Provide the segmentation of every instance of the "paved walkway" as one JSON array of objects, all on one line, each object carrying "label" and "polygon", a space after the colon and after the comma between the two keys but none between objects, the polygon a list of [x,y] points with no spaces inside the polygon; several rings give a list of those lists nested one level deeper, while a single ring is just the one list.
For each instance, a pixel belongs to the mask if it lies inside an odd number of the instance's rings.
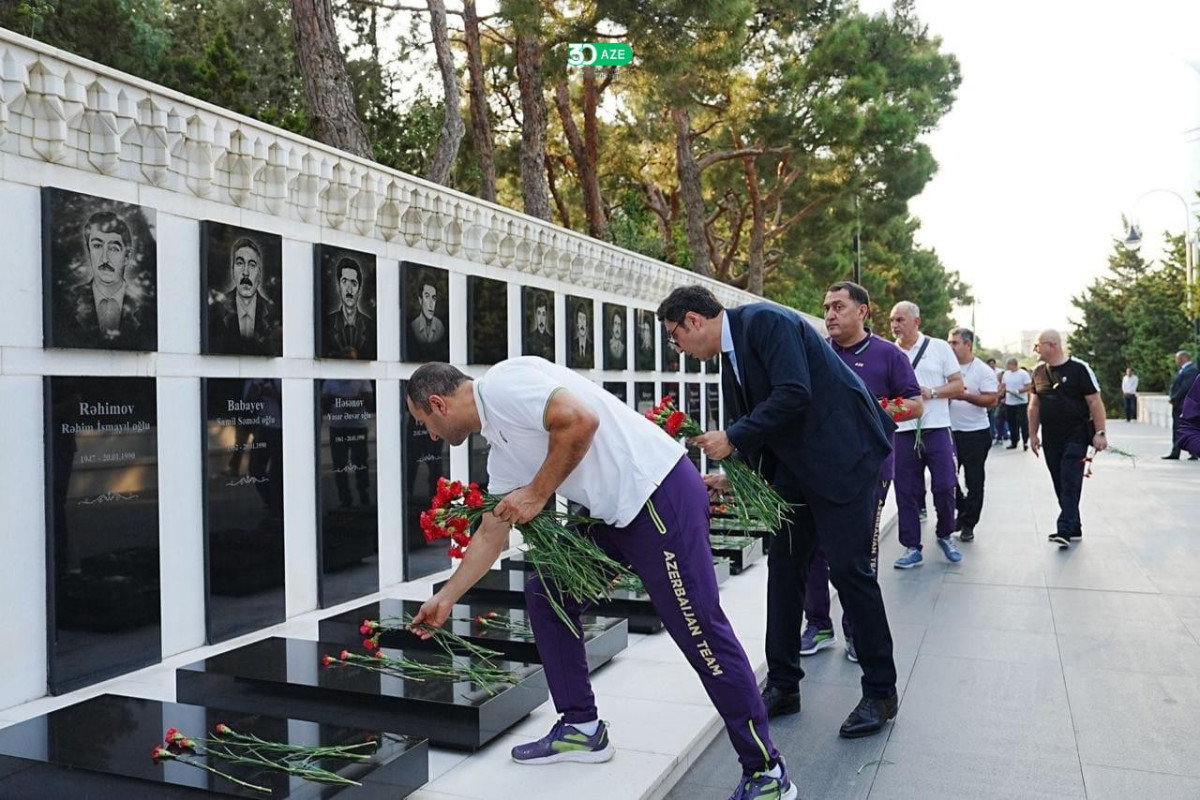
[{"label": "paved walkway", "polygon": [[[1200,463],[1160,461],[1169,440],[1165,429],[1114,422],[1109,427],[1112,443],[1139,456],[1136,463],[1109,453],[1097,458],[1082,501],[1085,541],[1065,552],[1046,544],[1054,527],[1055,501],[1045,464],[1028,453],[993,448],[988,463],[987,502],[975,542],[963,545],[964,562],[950,566],[932,543],[932,521],[926,527],[926,565],[906,572],[890,567],[900,550],[893,528],[884,540],[881,578],[896,645],[902,703],[896,723],[878,737],[852,742],[838,739],[837,728],[859,697],[857,667],[832,648],[805,660],[802,714],[773,722],[771,734],[788,759],[803,798],[997,798],[1138,798],[1200,798]],[[668,797],[678,800],[725,800],[738,766],[723,735],[692,765]]]}]

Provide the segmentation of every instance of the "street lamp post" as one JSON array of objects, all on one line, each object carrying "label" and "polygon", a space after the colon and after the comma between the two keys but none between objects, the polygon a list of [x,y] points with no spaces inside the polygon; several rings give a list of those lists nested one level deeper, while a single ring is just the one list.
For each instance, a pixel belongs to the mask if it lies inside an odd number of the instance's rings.
[{"label": "street lamp post", "polygon": [[[1151,194],[1164,193],[1173,196],[1180,201],[1184,209],[1185,225],[1185,297],[1186,313],[1190,330],[1193,352],[1200,350],[1200,322],[1197,318],[1194,296],[1196,277],[1196,254],[1197,244],[1193,230],[1193,221],[1191,211],[1185,198],[1178,192],[1167,189],[1153,189],[1145,192],[1135,200],[1133,210],[1135,215],[1138,206],[1143,199]],[[1136,222],[1136,217],[1131,215],[1131,223],[1123,243],[1126,248],[1132,251],[1139,249],[1142,243],[1142,234]]]}]

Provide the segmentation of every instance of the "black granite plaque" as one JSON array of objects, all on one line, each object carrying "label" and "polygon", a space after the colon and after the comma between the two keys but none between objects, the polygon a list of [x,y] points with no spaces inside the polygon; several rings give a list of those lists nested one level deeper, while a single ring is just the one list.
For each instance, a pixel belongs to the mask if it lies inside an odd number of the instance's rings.
[{"label": "black granite plaque", "polygon": [[467,363],[478,364],[494,364],[508,358],[508,347],[507,284],[503,281],[474,276],[467,276]]},{"label": "black granite plaque", "polygon": [[719,355],[715,355],[704,362],[705,366],[705,373],[714,375],[719,374],[721,361]]},{"label": "black granite plaque", "polygon": [[283,307],[281,239],[279,235],[244,229],[211,221],[203,221],[200,232],[201,264],[201,354],[283,356]]},{"label": "black granite plaque", "polygon": [[[706,411],[705,416],[707,423],[705,427],[705,431],[713,431],[725,429],[720,420],[720,386],[716,383],[708,383],[705,388],[706,400]],[[709,473],[720,471],[719,462],[711,459],[707,461]]]},{"label": "black granite plaque", "polygon": [[[390,800],[407,796],[428,781],[428,742],[422,738],[397,735],[379,729],[367,730],[200,706],[112,695],[102,695],[0,730],[0,797],[96,800],[131,800],[142,797],[157,800],[199,800],[222,797],[275,798],[290,800]],[[261,767],[193,754],[192,758],[237,779],[269,790],[257,791],[196,767],[166,759],[156,762],[150,753],[171,726],[193,739],[210,735],[219,723],[239,733],[257,736],[267,741],[310,747],[352,745],[375,739],[379,746],[362,750],[371,757],[362,763],[330,758],[318,760],[316,765],[363,784],[359,786],[322,785]]]},{"label": "black granite plaque", "polygon": [[658,327],[654,312],[646,309],[635,309],[635,369],[639,371],[653,371],[655,367],[655,332]]},{"label": "black granite plaque", "polygon": [[605,370],[623,370],[627,368],[629,360],[628,355],[628,315],[626,306],[608,303],[603,303],[602,330],[604,334],[603,351],[603,364]]},{"label": "black granite plaque", "polygon": [[379,544],[378,512],[373,477],[377,473],[375,383],[371,380],[326,379],[317,383],[318,422],[317,508],[318,518],[318,593],[321,607],[327,607],[379,590],[378,558]]},{"label": "black granite plaque", "polygon": [[401,262],[402,295],[401,336],[401,360],[414,362],[449,361],[449,313],[448,274],[446,270],[411,262]]},{"label": "black granite plaque", "polygon": [[[507,569],[491,570],[463,595],[462,602],[487,602],[516,607],[524,607],[525,585],[528,578],[526,565],[510,561]],[[592,605],[589,610],[596,614],[626,618],[629,622],[629,631],[636,633],[654,633],[663,629],[663,624],[647,594],[615,589],[612,599]],[[440,590],[446,581],[434,583],[434,592]]]},{"label": "black granite plaque", "polygon": [[689,354],[684,354],[685,371],[686,373],[699,374],[702,370],[700,360]]},{"label": "black granite plaque", "polygon": [[222,641],[284,620],[284,480],[281,387],[280,379],[211,379],[203,379],[205,433],[204,482],[204,515],[206,574],[206,630],[209,643]]},{"label": "black granite plaque", "polygon": [[672,373],[677,373],[680,368],[680,353],[670,343],[667,331],[674,330],[676,323],[665,323],[665,328],[661,336],[661,367],[663,372]]},{"label": "black granite plaque", "polygon": [[628,387],[626,382],[622,381],[605,381],[602,385],[604,389],[619,399],[624,403],[628,404]]},{"label": "black granite plaque", "polygon": [[729,532],[715,530],[712,533],[712,548],[713,555],[728,559],[730,572],[735,575],[740,573],[763,556],[763,539],[750,536],[733,535]]},{"label": "black granite plaque", "polygon": [[[454,607],[445,627],[472,643],[501,652],[503,658],[517,662],[542,663],[523,607],[514,608],[492,603],[460,603]],[[421,606],[421,602],[395,599],[384,599],[320,621],[319,638],[324,641],[341,642],[347,647],[357,647],[364,636],[359,629],[364,619],[377,620],[384,617],[397,619],[415,615]],[[583,616],[585,645],[590,672],[605,663],[628,645],[628,625],[624,619],[587,614]],[[431,640],[422,640],[403,629],[380,634],[381,646],[406,649],[434,649],[440,647]],[[499,615],[501,622],[497,624],[495,615]],[[522,629],[514,633],[514,626]]]},{"label": "black granite plaque", "polygon": [[635,399],[635,407],[638,412],[643,414],[652,409],[657,404],[658,399],[655,395],[654,382],[637,382],[634,387]]},{"label": "black granite plaque", "polygon": [[676,382],[662,382],[661,397],[656,399],[655,403],[669,395],[674,399],[677,408],[681,407],[684,401],[680,394],[680,384]]},{"label": "black granite plaque", "polygon": [[406,381],[401,381],[401,422],[403,477],[405,488],[403,523],[405,580],[411,580],[446,569],[452,564],[446,553],[448,544],[445,540],[427,543],[419,524],[419,515],[429,508],[436,491],[438,477],[450,475],[450,446],[445,440],[434,441],[420,422],[410,414],[405,399]]},{"label": "black granite plaque", "polygon": [[315,277],[314,308],[316,354],[318,358],[361,360],[375,360],[377,356],[377,326],[376,257],[372,254],[319,244],[314,246]]},{"label": "black granite plaque", "polygon": [[539,356],[550,361],[555,361],[554,292],[527,286],[522,288],[522,354]]},{"label": "black granite plaque", "polygon": [[156,662],[161,658],[156,393],[154,378],[49,377],[44,380],[47,528],[48,680],[51,693],[58,694]]},{"label": "black granite plaque", "polygon": [[567,320],[568,342],[567,366],[578,369],[595,369],[595,350],[593,338],[593,301],[587,298],[567,296]]},{"label": "black granite plaque", "polygon": [[152,209],[61,189],[42,188],[44,342],[46,347],[152,351],[157,349],[157,277],[156,212]]},{"label": "black granite plaque", "polygon": [[[703,425],[700,403],[701,393],[701,386],[697,383],[685,383],[683,387],[684,395],[677,404],[680,409],[687,413],[689,417],[699,425]],[[688,445],[687,449],[689,457],[700,469],[702,452],[699,448]]]},{"label": "black granite plaque", "polygon": [[[364,727],[423,737],[440,746],[476,750],[503,733],[549,697],[541,666],[497,660],[494,665],[513,670],[519,681],[515,684],[495,684],[490,692],[474,683],[432,679],[420,681],[392,676],[345,665],[320,666],[323,654],[338,655],[345,644],[273,637],[179,668],[175,674],[179,702],[197,702],[268,715],[283,715],[335,725],[351,720]],[[387,655],[439,663],[446,657],[433,651],[384,649]]]}]

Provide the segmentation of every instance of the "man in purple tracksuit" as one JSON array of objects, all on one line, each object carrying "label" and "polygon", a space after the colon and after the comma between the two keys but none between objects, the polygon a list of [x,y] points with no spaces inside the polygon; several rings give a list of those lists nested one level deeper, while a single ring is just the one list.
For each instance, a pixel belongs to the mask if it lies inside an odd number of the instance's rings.
[{"label": "man in purple tracksuit", "polygon": [[[826,328],[833,351],[864,383],[873,395],[888,402],[887,408],[896,422],[919,417],[923,408],[920,386],[909,360],[893,343],[871,333],[866,327],[870,312],[870,301],[866,288],[845,280],[829,286],[824,303]],[[800,652],[802,656],[812,655],[836,644],[830,610],[829,565],[824,551],[818,547],[809,569],[804,602],[806,625],[801,639]],[[875,522],[871,561],[873,570],[878,570],[879,525],[882,509],[894,475],[894,451],[881,466],[875,493]],[[843,611],[842,625],[846,655],[852,661],[858,661],[853,641],[853,627],[850,615]],[[899,406],[891,403],[899,397]]]},{"label": "man in purple tracksuit", "polygon": [[[406,383],[409,412],[427,427],[431,437],[459,445],[472,433],[482,433],[490,445],[488,464],[489,492],[506,496],[482,521],[462,562],[445,586],[424,604],[413,622],[441,626],[464,593],[489,570],[505,545],[510,526],[530,521],[556,493],[585,507],[584,513],[604,522],[587,530],[602,548],[635,569],[670,635],[689,661],[723,719],[743,769],[735,800],[793,800],[798,792],[769,736],[766,713],[752,668],[720,605],[708,532],[708,491],[682,446],[641,415],[578,373],[535,356],[501,361],[476,381],[446,363],[429,363],[418,369]],[[570,601],[532,575],[526,587],[527,610],[559,720],[544,738],[512,749],[512,758],[520,764],[546,764],[564,761],[595,763],[609,760],[614,753],[606,724],[599,719],[589,677],[584,642],[558,617],[545,596],[554,591],[578,631],[583,606]]]},{"label": "man in purple tracksuit", "polygon": [[959,396],[963,388],[961,366],[947,341],[929,338],[920,332],[920,310],[914,303],[903,301],[894,306],[889,319],[897,345],[909,358],[919,381],[924,407],[921,418],[900,423],[895,436],[895,474],[899,541],[907,550],[893,565],[900,570],[918,567],[923,563],[919,509],[924,492],[924,472],[927,467],[931,478],[930,484],[937,513],[936,540],[948,561],[956,563],[963,559],[951,536],[956,529],[956,509],[957,469],[951,430],[949,401]]},{"label": "man in purple tracksuit", "polygon": [[1194,457],[1200,457],[1200,380],[1195,380],[1184,400],[1179,422],[1177,442],[1180,448],[1189,452]]}]

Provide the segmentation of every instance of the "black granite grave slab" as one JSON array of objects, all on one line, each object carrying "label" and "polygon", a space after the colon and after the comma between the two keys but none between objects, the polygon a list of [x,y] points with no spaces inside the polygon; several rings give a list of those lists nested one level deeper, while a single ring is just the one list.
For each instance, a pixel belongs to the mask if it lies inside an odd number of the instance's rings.
[{"label": "black granite grave slab", "polygon": [[406,500],[402,521],[404,573],[405,579],[410,581],[448,568],[451,562],[447,554],[447,541],[427,542],[419,525],[419,513],[429,508],[436,493],[437,478],[450,475],[450,445],[445,439],[433,440],[424,426],[409,411],[405,396],[407,381],[400,381],[401,444],[403,485]]},{"label": "black granite grave slab", "polygon": [[714,532],[713,537],[719,539],[711,544],[713,555],[728,559],[730,572],[735,575],[739,574],[763,556],[763,539],[749,536],[736,536],[722,532]]},{"label": "black granite grave slab", "polygon": [[217,642],[282,621],[285,617],[284,580],[284,485],[281,380],[208,378],[202,380],[202,393],[205,447],[203,504],[206,566],[206,626],[208,642]]},{"label": "black granite grave slab", "polygon": [[[489,602],[517,607],[524,607],[524,588],[527,576],[525,571],[532,568],[523,562],[518,555],[501,562],[501,570],[491,570],[463,595],[463,602]],[[649,634],[662,630],[663,624],[648,595],[624,590],[614,590],[612,599],[593,605],[589,610],[593,613],[609,616],[623,617],[628,620],[630,632]],[[434,592],[438,591],[447,582],[441,581],[434,585]]]},{"label": "black granite grave slab", "polygon": [[156,384],[153,378],[55,376],[44,378],[45,420],[45,472],[47,523],[48,686],[55,695],[157,662],[161,657],[157,416]]},{"label": "black granite grave slab", "polygon": [[[202,800],[206,798],[274,798],[278,800],[397,800],[413,792],[428,781],[428,745],[425,740],[369,728],[345,727],[213,708],[112,695],[102,695],[0,730],[0,797],[87,800]],[[349,745],[375,738],[380,744],[367,762],[324,759],[318,765],[362,784],[358,786],[322,785],[271,770],[196,756],[197,760],[236,778],[269,789],[270,793],[253,790],[199,768],[171,760],[154,761],[151,754],[170,726],[193,738],[205,736],[220,722],[240,733],[257,735],[265,740],[307,746]]]},{"label": "black granite grave slab", "polygon": [[[497,660],[494,665],[514,671],[519,679],[515,685],[499,684],[490,693],[475,683],[438,680],[419,681],[390,676],[347,665],[321,666],[321,657],[326,654],[337,656],[346,644],[273,637],[182,667],[176,671],[177,698],[182,702],[204,703],[267,715],[286,716],[329,724],[342,724],[349,719],[362,726],[427,738],[435,745],[474,751],[503,733],[549,697],[541,666]],[[444,656],[425,650],[386,650],[388,655],[435,662]]]},{"label": "black granite grave slab", "polygon": [[[485,624],[489,614],[497,614],[517,622],[528,623],[524,608],[487,603],[462,603],[455,605],[445,628],[471,642],[501,652],[504,658],[517,662],[543,663],[531,634],[515,634],[503,628]],[[384,599],[320,621],[319,638],[324,641],[339,642],[350,648],[358,647],[366,636],[359,630],[364,619],[397,618],[415,615],[421,606],[421,602],[395,599]],[[584,637],[590,671],[602,666],[628,645],[628,623],[624,618],[584,615]],[[438,644],[420,638],[404,630],[396,630],[382,633],[379,639],[381,646],[406,649],[438,649]]]}]

